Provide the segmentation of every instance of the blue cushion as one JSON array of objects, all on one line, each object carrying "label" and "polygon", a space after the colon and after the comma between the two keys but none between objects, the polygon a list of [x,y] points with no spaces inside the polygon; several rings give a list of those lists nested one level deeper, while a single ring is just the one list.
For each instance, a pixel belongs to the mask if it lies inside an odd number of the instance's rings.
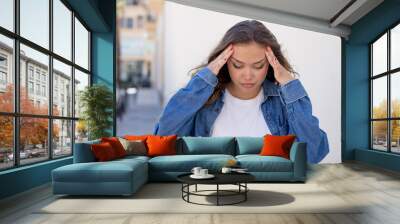
[{"label": "blue cushion", "polygon": [[74,163],[80,163],[91,162],[95,162],[96,160],[91,150],[91,145],[94,144],[98,144],[101,142],[100,139],[98,139],[96,140],[88,141],[79,143],[75,143],[74,147],[73,160]]},{"label": "blue cushion", "polygon": [[264,140],[264,138],[262,137],[236,137],[236,143],[237,141],[236,148],[236,155],[253,154],[258,154],[260,153],[263,146]]},{"label": "blue cushion", "polygon": [[130,156],[126,156],[122,158],[114,160],[112,161],[124,161],[128,162],[138,160],[145,162],[147,162],[150,158],[151,157],[144,156],[132,155],[128,155]]},{"label": "blue cushion", "polygon": [[234,137],[181,137],[177,142],[177,154],[193,155],[204,154],[218,154],[235,155],[235,141]]},{"label": "blue cushion", "polygon": [[166,172],[170,171],[179,172],[190,172],[193,167],[201,167],[206,168],[213,172],[218,171],[226,164],[229,159],[236,159],[230,155],[224,155],[210,154],[208,155],[181,155],[165,156],[161,156],[155,157],[149,160],[149,170],[153,172],[156,171],[161,171]]},{"label": "blue cushion", "polygon": [[239,161],[239,165],[243,168],[247,168],[250,172],[292,172],[293,170],[293,165],[292,161],[282,157],[274,156],[270,156],[250,155],[239,155],[235,157]]},{"label": "blue cushion", "polygon": [[78,163],[60,167],[52,171],[52,178],[53,193],[56,194],[83,195],[130,195],[134,193],[144,184],[148,181],[148,165],[145,158],[132,158],[130,159],[122,159],[113,161],[103,162]]},{"label": "blue cushion", "polygon": [[131,159],[130,161],[125,160],[102,162],[80,163],[72,164],[60,167],[52,171],[53,181],[64,182],[128,182],[132,181],[132,176],[134,172],[144,172],[140,175],[147,175],[147,168],[146,170],[147,163],[143,161]]}]

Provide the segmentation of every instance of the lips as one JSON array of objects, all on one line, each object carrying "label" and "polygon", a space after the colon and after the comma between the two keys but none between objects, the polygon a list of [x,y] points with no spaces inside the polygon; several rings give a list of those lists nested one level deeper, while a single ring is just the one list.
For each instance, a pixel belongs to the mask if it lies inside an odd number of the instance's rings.
[{"label": "lips", "polygon": [[252,83],[242,83],[241,85],[246,88],[250,88],[254,86],[256,84]]}]

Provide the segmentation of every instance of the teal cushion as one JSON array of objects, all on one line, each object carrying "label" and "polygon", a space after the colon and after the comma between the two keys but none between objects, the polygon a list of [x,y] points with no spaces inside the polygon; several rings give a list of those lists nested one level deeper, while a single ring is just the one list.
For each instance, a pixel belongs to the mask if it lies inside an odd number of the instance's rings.
[{"label": "teal cushion", "polygon": [[250,155],[239,155],[235,157],[238,161],[241,168],[246,168],[251,172],[292,172],[293,170],[293,165],[292,161],[282,157],[274,156],[270,156]]},{"label": "teal cushion", "polygon": [[253,154],[258,154],[260,153],[263,146],[264,138],[262,137],[236,137],[236,143],[237,141],[236,148],[236,155]]},{"label": "teal cushion", "polygon": [[234,137],[181,137],[177,143],[177,154],[193,155],[204,154],[219,154],[234,155],[235,151],[235,141]]},{"label": "teal cushion", "polygon": [[138,159],[131,159],[130,161],[126,160],[119,160],[103,162],[77,163],[64,166],[58,168],[52,171],[53,181],[66,182],[128,182],[132,181],[132,177],[134,173],[142,173],[147,176],[147,163]]},{"label": "teal cushion", "polygon": [[112,161],[126,161],[128,162],[138,160],[146,162],[150,159],[150,157],[144,156],[132,155],[128,155],[130,156],[126,156],[122,158],[115,160]]},{"label": "teal cushion", "polygon": [[96,160],[91,150],[91,145],[94,144],[98,144],[101,142],[100,139],[96,139],[96,140],[89,141],[77,143],[76,142],[74,146],[73,161],[75,163],[80,163],[91,162],[95,162]]},{"label": "teal cushion", "polygon": [[235,159],[232,155],[222,155],[210,154],[208,155],[181,155],[165,156],[161,156],[155,157],[149,160],[149,170],[152,172],[157,171],[170,172],[168,171],[181,172],[190,172],[193,167],[202,167],[208,169],[213,172],[218,171],[226,164],[229,159]]}]

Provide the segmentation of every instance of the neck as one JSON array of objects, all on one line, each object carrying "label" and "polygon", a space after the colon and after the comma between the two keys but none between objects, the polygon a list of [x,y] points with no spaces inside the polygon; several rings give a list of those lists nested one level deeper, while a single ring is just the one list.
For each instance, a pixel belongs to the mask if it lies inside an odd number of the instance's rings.
[{"label": "neck", "polygon": [[234,97],[244,100],[252,99],[256,97],[260,91],[262,87],[263,86],[261,86],[256,89],[252,91],[247,91],[245,92],[234,86],[233,82],[230,82],[226,87],[229,91]]}]

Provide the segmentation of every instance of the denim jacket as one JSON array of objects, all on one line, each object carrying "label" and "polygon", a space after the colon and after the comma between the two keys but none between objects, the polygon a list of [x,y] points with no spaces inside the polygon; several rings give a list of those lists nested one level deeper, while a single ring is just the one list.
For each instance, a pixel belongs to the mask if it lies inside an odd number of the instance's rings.
[{"label": "denim jacket", "polygon": [[[279,86],[266,79],[263,83],[264,97],[261,107],[266,123],[272,135],[285,135],[292,134],[296,135],[296,141],[307,143],[307,158],[309,163],[318,163],[328,154],[329,148],[327,136],[325,132],[319,128],[319,122],[317,118],[312,115],[312,106],[310,100],[299,79],[294,79],[282,86]],[[221,96],[209,106],[202,107],[212,94],[218,82],[218,78],[206,66],[195,74],[186,86],[173,95],[165,107],[154,129],[153,134],[158,135],[201,136],[210,136],[211,128],[223,106],[225,90],[223,90]]]}]

